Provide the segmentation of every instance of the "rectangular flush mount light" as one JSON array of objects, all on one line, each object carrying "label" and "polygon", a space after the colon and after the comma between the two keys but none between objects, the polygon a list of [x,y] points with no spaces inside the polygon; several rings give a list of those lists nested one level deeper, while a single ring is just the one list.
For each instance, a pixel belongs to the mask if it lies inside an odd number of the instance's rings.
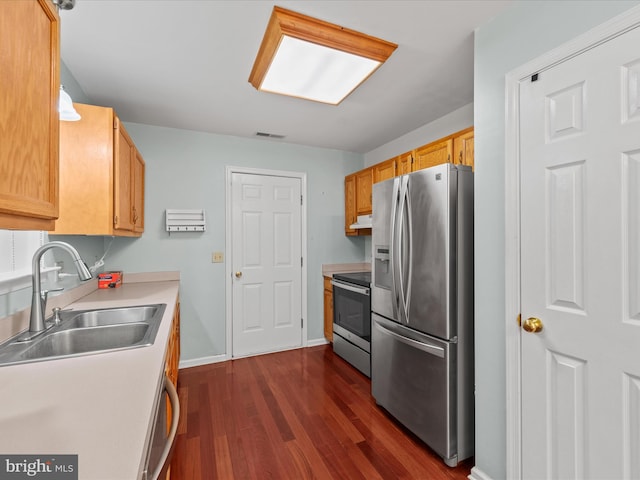
[{"label": "rectangular flush mount light", "polygon": [[376,70],[396,49],[397,45],[389,42],[275,6],[273,11],[248,81],[259,90],[302,98],[330,104],[337,105]]}]

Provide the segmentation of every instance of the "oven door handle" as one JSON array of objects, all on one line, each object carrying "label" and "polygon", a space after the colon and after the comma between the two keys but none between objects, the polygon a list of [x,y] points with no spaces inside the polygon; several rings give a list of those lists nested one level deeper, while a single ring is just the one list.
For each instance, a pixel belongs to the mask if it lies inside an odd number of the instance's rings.
[{"label": "oven door handle", "polygon": [[370,295],[370,289],[365,287],[360,287],[341,282],[337,280],[332,279],[331,284],[335,287],[344,289],[353,292],[368,296]]}]

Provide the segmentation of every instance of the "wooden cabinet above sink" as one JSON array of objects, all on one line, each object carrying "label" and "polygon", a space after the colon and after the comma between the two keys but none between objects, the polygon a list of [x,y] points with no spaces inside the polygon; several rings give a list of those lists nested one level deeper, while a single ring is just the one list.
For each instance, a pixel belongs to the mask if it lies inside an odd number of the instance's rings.
[{"label": "wooden cabinet above sink", "polygon": [[140,236],[144,228],[144,186],[145,162],[113,109],[105,107],[77,104],[73,104],[82,118],[76,122],[61,122],[60,129],[60,213],[52,233],[59,234],[108,235],[121,236]]}]

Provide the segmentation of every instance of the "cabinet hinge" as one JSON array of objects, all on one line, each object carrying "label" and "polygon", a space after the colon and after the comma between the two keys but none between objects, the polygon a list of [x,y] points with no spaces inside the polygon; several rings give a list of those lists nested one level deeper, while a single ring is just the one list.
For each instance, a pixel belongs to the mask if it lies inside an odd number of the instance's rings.
[{"label": "cabinet hinge", "polygon": [[303,267],[303,257],[301,257],[301,267]]},{"label": "cabinet hinge", "polygon": [[414,158],[412,154],[410,158],[410,163],[413,164],[414,162]]},{"label": "cabinet hinge", "polygon": [[300,199],[300,204],[302,207],[303,203],[303,197],[301,194]]},{"label": "cabinet hinge", "polygon": [[116,224],[117,226],[118,221],[118,217],[116,216],[115,215],[113,221],[115,226]]},{"label": "cabinet hinge", "polygon": [[301,319],[301,327],[302,329],[304,324],[304,320],[302,317]]},{"label": "cabinet hinge", "polygon": [[521,313],[519,313],[517,317],[517,323],[520,328],[521,325]]}]

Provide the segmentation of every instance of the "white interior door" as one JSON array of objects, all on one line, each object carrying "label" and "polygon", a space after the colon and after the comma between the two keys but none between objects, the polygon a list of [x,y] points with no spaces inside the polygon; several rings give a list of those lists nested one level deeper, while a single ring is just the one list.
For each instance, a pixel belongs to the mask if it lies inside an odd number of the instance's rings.
[{"label": "white interior door", "polygon": [[298,347],[302,345],[302,334],[301,279],[302,275],[301,230],[301,182],[299,178],[241,173],[232,173],[231,179],[232,280],[232,357],[238,357]]},{"label": "white interior door", "polygon": [[521,225],[521,307],[523,328],[536,329],[536,324],[528,318],[539,318],[543,329],[537,333],[521,332],[522,424],[522,474],[525,479],[640,478],[640,48],[640,28],[625,33],[539,74],[539,79],[522,82],[520,91]]}]

